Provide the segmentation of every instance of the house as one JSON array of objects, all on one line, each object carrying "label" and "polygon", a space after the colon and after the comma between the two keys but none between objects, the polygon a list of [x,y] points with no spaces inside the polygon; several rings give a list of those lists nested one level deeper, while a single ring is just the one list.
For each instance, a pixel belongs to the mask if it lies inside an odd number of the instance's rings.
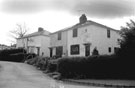
[{"label": "house", "polygon": [[58,31],[50,34],[50,56],[52,56],[56,55],[61,57],[62,56],[70,56],[68,57],[75,56],[89,56],[93,54],[94,49],[96,49],[100,55],[107,55],[114,54],[120,46],[118,43],[118,42],[120,38],[119,31],[101,24],[98,23],[90,20],[87,20],[87,18],[84,13],[79,19],[79,23],[76,24],[72,26]]},{"label": "house", "polygon": [[26,49],[28,53],[34,53],[38,55],[42,55],[47,56],[49,57],[50,53],[50,51],[48,47],[50,46],[50,37],[49,36],[50,32],[47,31],[40,27],[39,27],[37,32],[32,33],[25,36],[21,38],[18,38],[17,41],[17,48],[25,48]]}]

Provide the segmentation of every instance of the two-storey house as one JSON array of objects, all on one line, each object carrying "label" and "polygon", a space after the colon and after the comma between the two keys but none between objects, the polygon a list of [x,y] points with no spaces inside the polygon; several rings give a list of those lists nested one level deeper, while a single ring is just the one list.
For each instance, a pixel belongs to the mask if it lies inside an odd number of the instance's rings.
[{"label": "two-storey house", "polygon": [[45,30],[42,29],[44,28],[39,27],[37,32],[32,33],[25,36],[21,38],[18,38],[17,41],[17,48],[25,48],[26,49],[28,53],[34,53],[38,55],[48,56],[49,58],[50,54],[50,49],[49,51],[50,43],[50,39],[49,34],[51,33]]},{"label": "two-storey house", "polygon": [[63,29],[59,31],[55,32],[50,35],[51,40],[50,43],[50,56],[56,55],[61,56],[88,56],[92,55],[93,50],[96,48],[98,51],[100,55],[108,54],[112,54],[115,53],[120,46],[119,47],[118,41],[120,38],[119,31],[106,26],[93,21],[87,20],[87,18],[84,13],[80,18],[79,21],[79,23],[68,28]]}]

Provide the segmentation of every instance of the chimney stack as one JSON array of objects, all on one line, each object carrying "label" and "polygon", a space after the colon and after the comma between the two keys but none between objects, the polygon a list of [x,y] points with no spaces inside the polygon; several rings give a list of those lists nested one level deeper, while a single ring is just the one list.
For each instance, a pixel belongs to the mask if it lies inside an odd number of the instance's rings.
[{"label": "chimney stack", "polygon": [[82,24],[86,22],[87,20],[87,18],[85,14],[82,14],[82,15],[79,19],[80,24]]},{"label": "chimney stack", "polygon": [[38,30],[38,32],[40,32],[44,30],[42,27],[39,27]]}]

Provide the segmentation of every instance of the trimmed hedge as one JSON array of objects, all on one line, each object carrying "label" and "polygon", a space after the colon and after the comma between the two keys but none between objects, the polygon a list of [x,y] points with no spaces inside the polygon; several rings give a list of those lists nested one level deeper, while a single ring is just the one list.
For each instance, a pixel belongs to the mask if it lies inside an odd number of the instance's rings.
[{"label": "trimmed hedge", "polygon": [[98,56],[82,57],[68,57],[62,58],[58,60],[58,68],[57,68],[59,73],[61,73],[61,76],[64,78],[96,78],[100,79],[98,78],[109,79],[135,79],[135,76],[133,74],[135,73],[133,69],[131,70],[130,71],[127,65],[127,68],[123,68],[123,66],[125,67],[121,60],[116,56],[114,55],[108,56],[110,55],[101,55],[103,56]]},{"label": "trimmed hedge", "polygon": [[5,61],[10,61],[21,62],[24,58],[26,54],[26,51],[23,49],[11,49],[9,50],[4,50],[0,51],[0,60]]},{"label": "trimmed hedge", "polygon": [[5,61],[9,61],[18,62],[22,62],[26,60],[26,59],[30,59],[37,56],[35,55],[37,54],[29,54],[31,53],[27,54],[26,55],[26,50],[22,49],[12,49],[8,50],[1,50],[0,53],[0,60]]},{"label": "trimmed hedge", "polygon": [[43,57],[38,57],[31,59],[27,60],[27,64],[28,63],[35,66],[40,69],[45,71],[46,72],[52,73],[54,72],[58,72],[60,73],[62,78],[69,78],[82,79],[86,79],[90,78],[95,79],[135,79],[135,72],[133,68],[135,66],[134,62],[127,61],[127,63],[123,60],[115,55],[100,55],[102,56],[98,56],[82,57],[65,57],[53,60],[54,59]]},{"label": "trimmed hedge", "polygon": [[8,49],[6,50],[1,50],[0,52],[0,56],[4,56],[3,57],[7,55],[19,53],[26,53],[26,50],[22,49]]}]

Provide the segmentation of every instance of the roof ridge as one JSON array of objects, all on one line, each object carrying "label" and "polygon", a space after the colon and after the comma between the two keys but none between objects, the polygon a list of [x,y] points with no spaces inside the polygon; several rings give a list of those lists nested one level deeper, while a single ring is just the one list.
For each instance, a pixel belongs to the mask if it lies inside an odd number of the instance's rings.
[{"label": "roof ridge", "polygon": [[[43,31],[39,31],[28,34],[22,37],[23,38],[25,38],[34,36],[43,35],[48,36],[51,32],[44,30]],[[48,34],[43,34],[46,32],[48,32]],[[19,37],[18,39],[20,39]]]},{"label": "roof ridge", "polygon": [[74,27],[81,26],[87,24],[89,22],[91,22],[101,26],[107,28],[111,29],[111,30],[119,32],[120,31],[113,28],[107,26],[103,24],[101,24],[97,22],[90,20],[88,20],[84,23],[78,23],[69,27],[64,28],[55,32],[51,33],[52,34],[62,31],[66,31],[72,29]]}]

